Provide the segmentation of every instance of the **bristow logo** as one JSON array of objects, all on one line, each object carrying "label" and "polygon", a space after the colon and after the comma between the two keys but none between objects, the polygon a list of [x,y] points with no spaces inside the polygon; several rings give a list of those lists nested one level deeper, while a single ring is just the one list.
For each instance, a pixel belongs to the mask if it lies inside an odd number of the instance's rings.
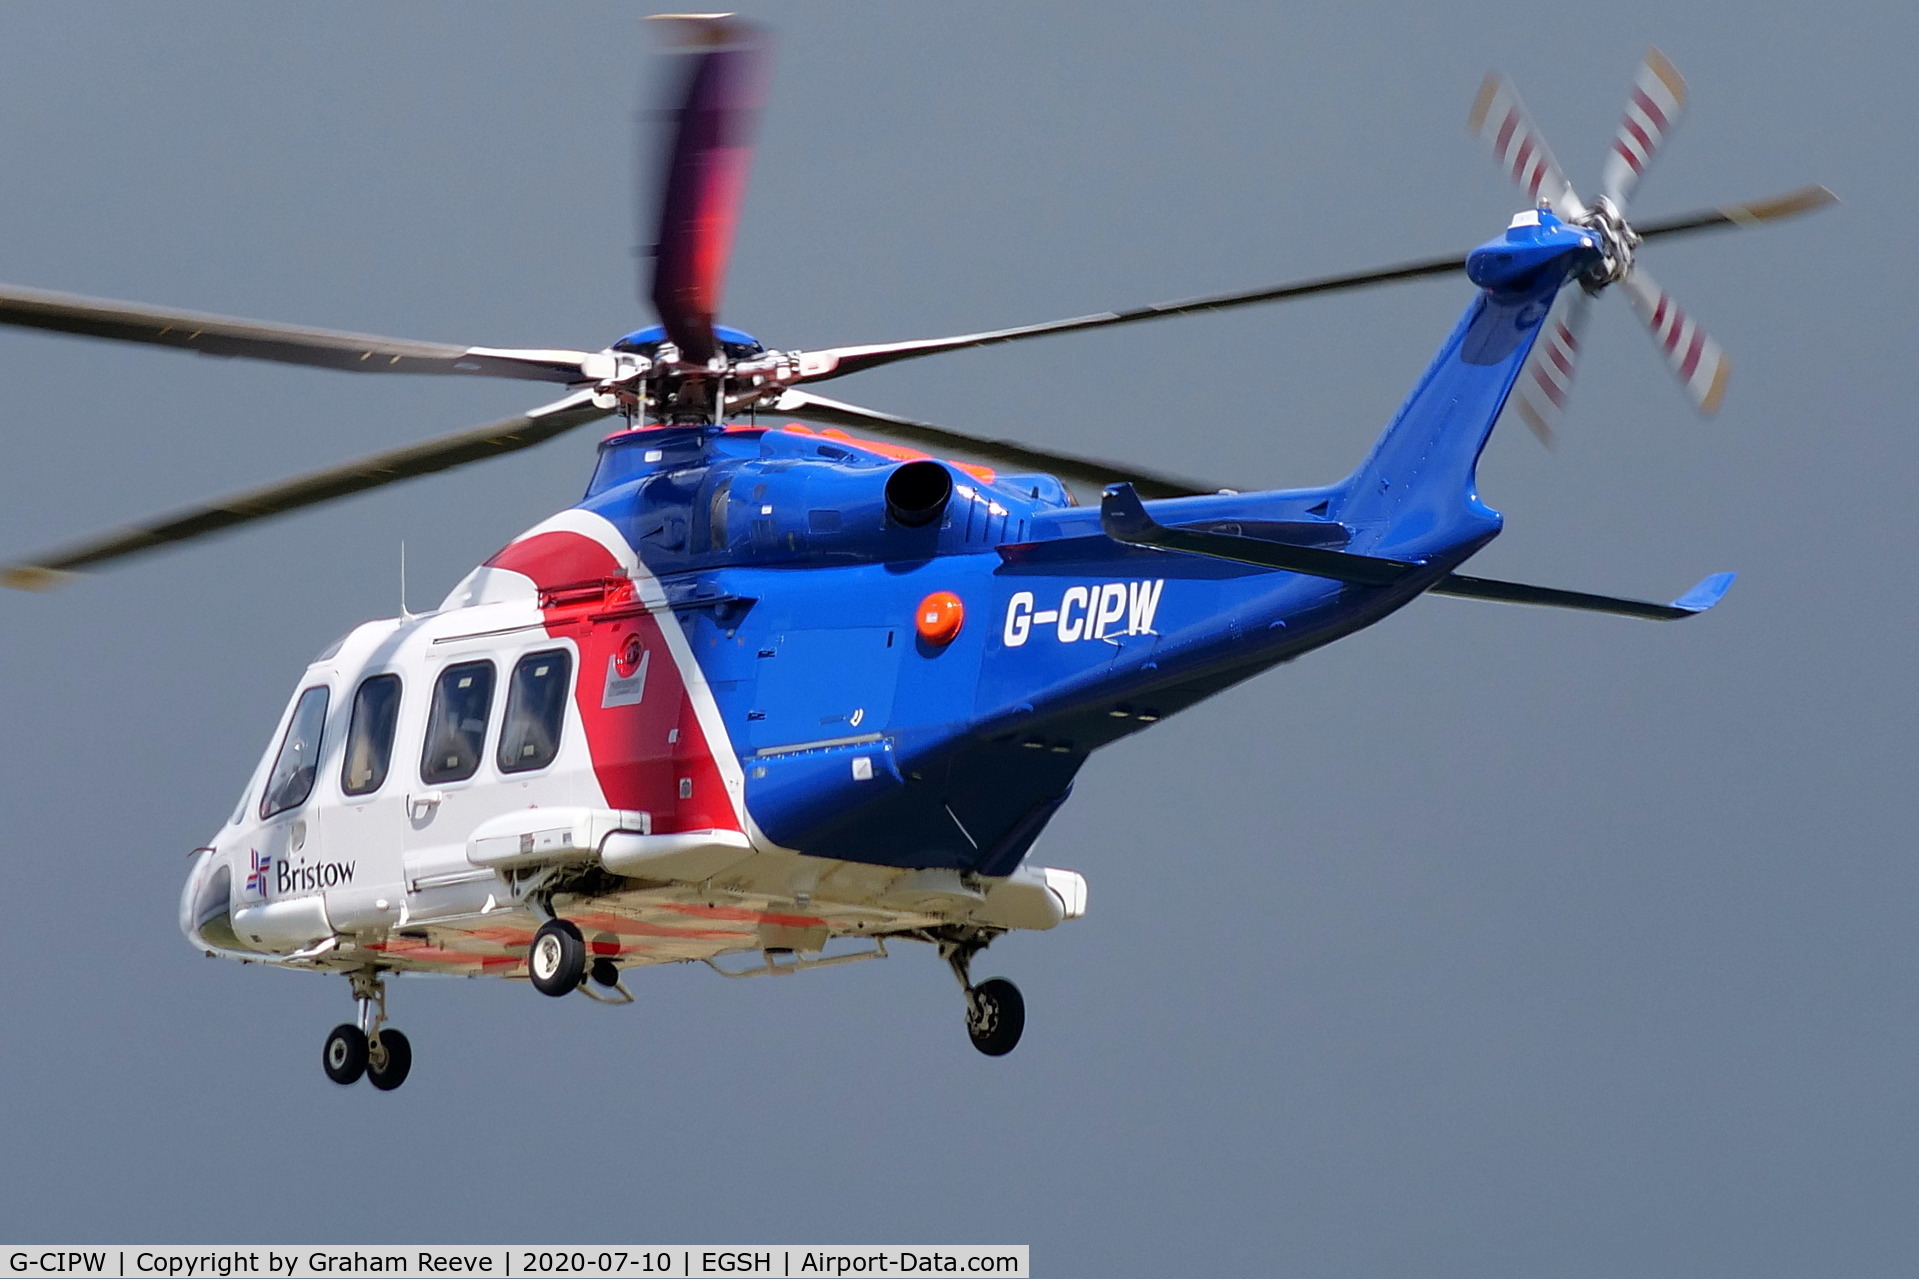
[{"label": "bristow logo", "polygon": [[311,892],[352,882],[357,862],[328,862],[307,866],[290,866],[282,861],[275,865],[274,884],[276,896],[284,896],[293,892]]},{"label": "bristow logo", "polygon": [[272,858],[262,856],[258,850],[250,848],[250,871],[245,883],[245,891],[249,894],[264,897],[267,891],[268,873],[272,865]]},{"label": "bristow logo", "polygon": [[1025,645],[1035,627],[1051,624],[1059,643],[1111,639],[1121,635],[1151,634],[1164,579],[1112,582],[1066,587],[1056,608],[1036,611],[1034,593],[1026,591],[1015,592],[1009,600],[1003,630],[1003,642],[1008,648]]}]

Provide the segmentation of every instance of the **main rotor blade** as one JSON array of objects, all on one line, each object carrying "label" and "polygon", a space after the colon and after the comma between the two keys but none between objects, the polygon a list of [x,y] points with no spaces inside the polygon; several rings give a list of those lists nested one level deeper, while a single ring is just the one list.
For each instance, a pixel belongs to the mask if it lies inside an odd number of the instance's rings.
[{"label": "main rotor blade", "polygon": [[1813,184],[1780,196],[1681,215],[1644,224],[1634,224],[1641,240],[1727,226],[1750,226],[1791,218],[1838,203],[1839,197],[1823,185]]},{"label": "main rotor blade", "polygon": [[945,351],[1000,344],[1032,338],[1253,305],[1464,271],[1466,256],[1462,254],[1413,261],[1378,270],[1341,274],[1249,291],[1215,295],[1023,326],[944,338],[830,348],[801,354],[802,382],[822,381],[904,360]]},{"label": "main rotor blade", "polygon": [[1012,441],[984,438],[797,391],[786,391],[774,405],[772,411],[815,423],[870,432],[942,453],[960,453],[1015,471],[1039,471],[1098,489],[1114,483],[1132,483],[1143,496],[1158,498],[1217,492],[1219,487],[1124,464],[1038,449]]},{"label": "main rotor blade", "polygon": [[191,350],[208,356],[239,357],[360,372],[473,375],[566,383],[585,380],[580,366],[587,353],[567,350],[522,350],[456,346],[214,315],[0,284],[0,324]]},{"label": "main rotor blade", "polygon": [[548,405],[479,428],[379,454],[179,511],[0,568],[0,585],[20,589],[50,590],[78,570],[176,542],[189,540],[384,485],[531,447],[607,414],[593,405],[591,391],[581,391]]},{"label": "main rotor blade", "polygon": [[[1228,293],[1004,329],[941,338],[837,347],[797,354],[802,372],[796,382],[808,383],[827,380],[896,362],[948,351],[1001,344],[1033,338],[1352,290],[1393,282],[1439,276],[1463,270],[1468,256],[1460,254],[1411,261],[1376,270],[1346,273],[1242,292]],[[1837,197],[1825,187],[1814,185],[1778,197],[1683,215],[1635,228],[1643,239],[1720,227],[1747,226],[1793,217],[1837,202]]]},{"label": "main rotor blade", "polygon": [[702,364],[720,353],[712,327],[718,315],[734,233],[752,161],[752,138],[764,99],[771,42],[764,29],[730,15],[659,15],[657,19],[694,52],[685,56],[683,88],[678,99],[676,134],[666,153],[659,186],[659,216],[651,284],[646,294],[682,357]]}]

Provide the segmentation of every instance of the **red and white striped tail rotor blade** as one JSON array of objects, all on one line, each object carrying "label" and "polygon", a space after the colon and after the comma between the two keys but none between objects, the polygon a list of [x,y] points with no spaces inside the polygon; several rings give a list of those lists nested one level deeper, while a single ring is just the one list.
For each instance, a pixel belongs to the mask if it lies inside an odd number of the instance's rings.
[{"label": "red and white striped tail rotor blade", "polygon": [[1544,446],[1555,447],[1558,429],[1572,389],[1583,332],[1590,309],[1591,297],[1579,288],[1562,290],[1562,301],[1547,318],[1545,328],[1534,347],[1509,403]]},{"label": "red and white striped tail rotor blade", "polygon": [[1602,192],[1622,210],[1634,186],[1647,169],[1683,113],[1687,95],[1685,80],[1658,48],[1649,48],[1641,65],[1617,133],[1607,156],[1601,182]]},{"label": "red and white striped tail rotor blade", "polygon": [[1721,347],[1644,271],[1636,268],[1619,283],[1699,410],[1708,416],[1719,409],[1730,373],[1730,361]]},{"label": "red and white striped tail rotor blade", "polygon": [[1496,73],[1487,76],[1475,100],[1469,118],[1469,128],[1486,142],[1499,162],[1535,205],[1545,202],[1560,219],[1570,221],[1586,212],[1510,83]]}]

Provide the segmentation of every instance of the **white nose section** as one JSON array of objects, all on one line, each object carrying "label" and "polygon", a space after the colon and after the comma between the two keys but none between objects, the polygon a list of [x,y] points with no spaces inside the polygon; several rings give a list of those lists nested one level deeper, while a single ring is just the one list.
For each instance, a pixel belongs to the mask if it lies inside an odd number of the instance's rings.
[{"label": "white nose section", "polygon": [[231,874],[229,868],[211,850],[201,851],[182,891],[179,920],[181,930],[191,942],[204,948],[219,941],[205,937],[203,932],[209,924],[226,919],[231,909]]}]

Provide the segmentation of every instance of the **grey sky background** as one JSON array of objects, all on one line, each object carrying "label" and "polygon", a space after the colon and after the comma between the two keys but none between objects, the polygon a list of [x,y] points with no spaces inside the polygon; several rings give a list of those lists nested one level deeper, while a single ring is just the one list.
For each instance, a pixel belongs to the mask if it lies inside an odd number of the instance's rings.
[{"label": "grey sky background", "polygon": [[[1435,599],[1096,757],[1035,855],[1091,879],[1087,919],[996,945],[982,969],[1020,982],[1032,1020],[1017,1054],[988,1061],[967,1047],[953,982],[929,952],[781,981],[726,983],[700,967],[641,973],[632,1009],[541,999],[522,984],[409,980],[392,997],[418,1061],[403,1092],[334,1088],[318,1070],[322,1035],[351,1011],[344,982],[201,959],[175,931],[186,856],[227,814],[303,664],[340,631],[395,610],[403,539],[417,608],[584,485],[592,434],[125,566],[48,597],[0,597],[0,813],[8,907],[0,939],[0,1237],[102,1241],[1030,1241],[1037,1275],[1909,1275],[1919,1255],[1913,849],[1914,236],[1915,9],[1894,4],[1627,4],[1617,6],[758,3],[782,49],[724,316],[780,347],[939,335],[1390,262],[1488,239],[1520,202],[1463,126],[1481,75],[1509,72],[1577,184],[1590,189],[1642,46],[1659,43],[1690,79],[1693,110],[1636,201],[1645,217],[1826,181],[1848,203],[1803,223],[1652,247],[1643,259],[1734,356],[1722,418],[1697,422],[1621,298],[1601,306],[1559,451],[1507,429],[1489,447],[1481,490],[1509,524],[1475,572],[1664,599],[1715,569],[1743,574],[1719,611],[1676,627]],[[0,278],[29,285],[388,334],[497,345],[600,346],[634,325],[632,111],[654,66],[638,6],[114,4],[0,7]],[[940,422],[1258,487],[1324,482],[1349,469],[1418,374],[1470,292],[1453,280],[913,363],[843,384],[836,395]],[[0,545],[9,555],[259,481],[492,419],[539,402],[538,388],[295,370],[0,332]]]}]

